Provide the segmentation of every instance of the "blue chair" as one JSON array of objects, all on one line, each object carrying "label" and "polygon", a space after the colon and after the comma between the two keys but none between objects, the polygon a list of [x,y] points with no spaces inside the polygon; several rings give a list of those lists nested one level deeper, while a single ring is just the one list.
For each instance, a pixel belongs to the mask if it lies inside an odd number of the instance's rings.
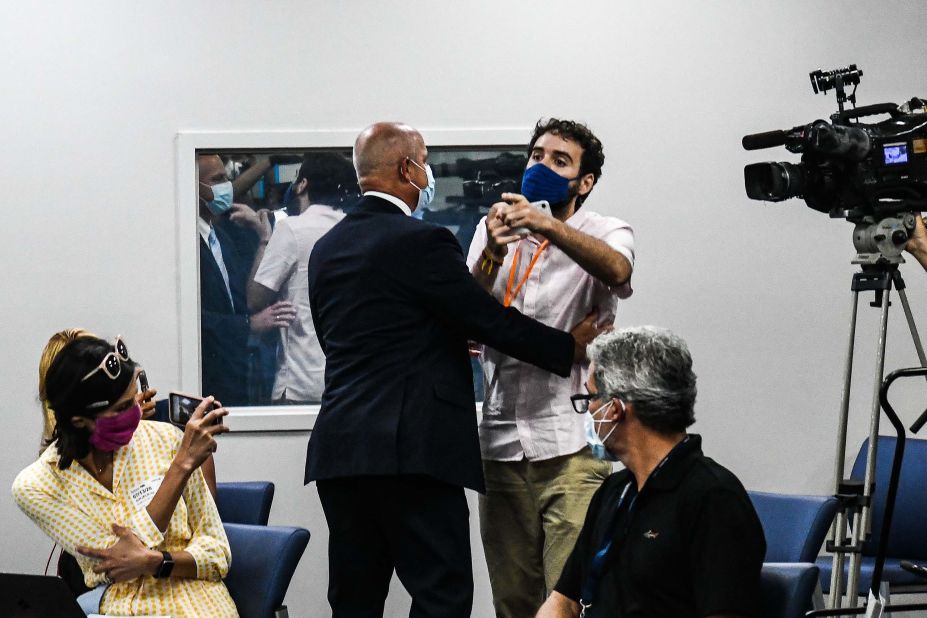
[{"label": "blue chair", "polygon": [[169,400],[165,398],[165,399],[155,401],[155,413],[149,420],[164,422],[170,422],[169,415]]},{"label": "blue chair", "polygon": [[[892,591],[906,593],[925,592],[927,588],[923,579],[901,568],[900,564],[903,559],[918,563],[927,562],[927,467],[927,440],[909,439],[905,440],[905,449],[891,531],[888,543],[882,581],[888,583]],[[889,436],[879,436],[877,444],[877,453],[875,471],[875,490],[872,500],[872,537],[863,547],[859,585],[859,595],[868,595],[875,565],[875,558],[881,539],[881,534],[889,476],[897,439]],[[868,439],[861,446],[852,469],[851,478],[864,480]],[[821,569],[821,583],[825,592],[829,590],[832,567],[832,557],[827,555],[816,562]]]},{"label": "blue chair", "polygon": [[252,482],[223,482],[217,483],[217,491],[216,502],[221,520],[225,523],[232,523],[267,526],[269,515],[274,495],[275,487],[272,482],[262,481]]},{"label": "blue chair", "polygon": [[819,568],[811,563],[763,563],[761,574],[762,618],[801,618],[812,606],[812,600],[819,576]]},{"label": "blue chair", "polygon": [[763,527],[767,545],[765,562],[778,563],[814,563],[835,516],[838,505],[836,498],[832,496],[816,496],[794,495],[750,491],[748,493]]},{"label": "blue chair", "polygon": [[225,582],[231,596],[235,603],[241,618],[288,618],[288,612],[283,603],[289,584],[310,537],[309,530],[296,527],[264,526],[237,524],[224,524],[232,554],[232,563]]}]

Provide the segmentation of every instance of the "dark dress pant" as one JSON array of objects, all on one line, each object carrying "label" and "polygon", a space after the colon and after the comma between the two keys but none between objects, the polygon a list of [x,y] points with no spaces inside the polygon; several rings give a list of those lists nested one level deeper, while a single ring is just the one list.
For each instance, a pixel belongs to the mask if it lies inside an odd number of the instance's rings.
[{"label": "dark dress pant", "polygon": [[393,570],[412,598],[410,618],[469,618],[472,609],[473,587],[468,508],[463,488],[445,483],[424,475],[400,475],[396,476],[356,476],[316,481],[329,530],[329,578],[328,599],[335,618],[382,617]]}]

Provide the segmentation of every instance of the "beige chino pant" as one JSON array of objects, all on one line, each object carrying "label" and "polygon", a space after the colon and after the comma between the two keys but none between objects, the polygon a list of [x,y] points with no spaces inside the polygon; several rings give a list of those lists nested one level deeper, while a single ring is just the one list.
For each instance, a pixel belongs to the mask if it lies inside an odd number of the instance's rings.
[{"label": "beige chino pant", "polygon": [[595,459],[586,447],[574,454],[536,462],[525,460],[515,462],[483,461],[487,493],[479,497],[480,527],[492,590],[496,616],[503,618],[532,618],[548,594],[556,584],[566,561],[572,551],[584,521],[588,505],[594,493],[612,470],[611,463]]}]

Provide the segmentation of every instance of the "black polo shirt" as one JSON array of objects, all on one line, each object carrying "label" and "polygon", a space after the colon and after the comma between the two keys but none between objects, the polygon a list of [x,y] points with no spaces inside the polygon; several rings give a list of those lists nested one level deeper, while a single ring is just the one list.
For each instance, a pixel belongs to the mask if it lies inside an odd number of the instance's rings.
[{"label": "black polo shirt", "polygon": [[[603,548],[611,531],[612,547],[605,560],[599,584],[585,618],[645,617],[696,618],[722,613],[759,616],[760,572],[765,554],[765,540],[761,525],[744,487],[732,473],[701,453],[701,437],[691,435],[671,453],[665,463],[651,475],[639,495],[632,475],[627,469],[610,475],[592,498],[580,536],[555,589],[578,603],[590,573],[593,557]],[[627,485],[628,490],[623,500],[619,498]]]}]

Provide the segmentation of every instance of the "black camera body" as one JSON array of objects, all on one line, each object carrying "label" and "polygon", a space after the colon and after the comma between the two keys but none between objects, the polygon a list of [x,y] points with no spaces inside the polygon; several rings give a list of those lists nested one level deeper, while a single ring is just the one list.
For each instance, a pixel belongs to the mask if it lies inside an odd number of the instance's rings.
[{"label": "black camera body", "polygon": [[[748,151],[783,145],[790,152],[801,153],[801,163],[765,162],[747,165],[744,169],[745,190],[750,199],[777,202],[796,197],[803,198],[808,206],[836,218],[844,218],[856,224],[853,240],[858,253],[855,264],[902,263],[901,253],[914,228],[914,212],[927,210],[927,103],[915,97],[902,106],[886,103],[844,110],[844,102],[849,101],[855,105],[855,89],[863,73],[854,64],[846,68],[826,72],[818,70],[810,74],[814,93],[836,89],[839,111],[829,117],[831,121],[819,120],[787,130],[780,130],[743,136],[742,145]],[[862,123],[860,118],[889,114],[888,120],[870,124]],[[843,88],[853,84],[853,92],[848,95]]]},{"label": "black camera body", "polygon": [[[744,167],[746,194],[752,199],[767,201],[780,201],[794,197],[802,197],[810,208],[859,223],[865,217],[881,218],[907,212],[927,209],[927,114],[920,99],[908,103],[919,106],[920,112],[906,112],[893,104],[880,104],[850,112],[858,117],[866,113],[890,113],[892,117],[876,124],[848,123],[847,112],[833,114],[831,123],[821,120],[782,133],[781,142],[790,151],[802,154],[801,163],[775,162],[755,163]],[[775,132],[744,137],[744,147],[750,149],[763,136],[773,141]]]}]

